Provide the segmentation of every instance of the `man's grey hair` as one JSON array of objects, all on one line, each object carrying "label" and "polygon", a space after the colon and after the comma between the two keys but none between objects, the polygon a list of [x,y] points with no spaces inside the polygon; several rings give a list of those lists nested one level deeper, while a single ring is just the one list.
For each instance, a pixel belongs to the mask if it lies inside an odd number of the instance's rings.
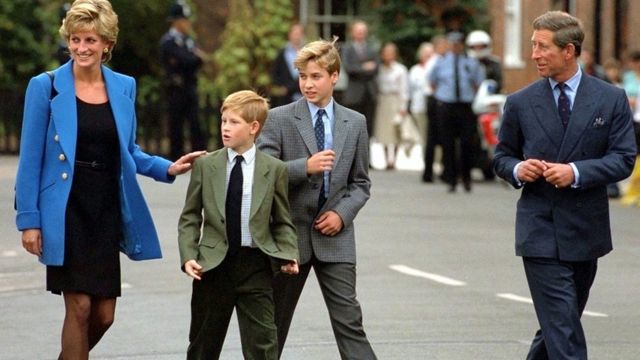
[{"label": "man's grey hair", "polygon": [[575,53],[576,57],[580,56],[582,43],[584,39],[584,31],[581,21],[577,18],[565,12],[559,11],[549,11],[535,19],[533,23],[534,30],[548,30],[554,32],[553,40],[554,44],[561,48],[565,48],[569,44],[573,44],[575,48]]}]

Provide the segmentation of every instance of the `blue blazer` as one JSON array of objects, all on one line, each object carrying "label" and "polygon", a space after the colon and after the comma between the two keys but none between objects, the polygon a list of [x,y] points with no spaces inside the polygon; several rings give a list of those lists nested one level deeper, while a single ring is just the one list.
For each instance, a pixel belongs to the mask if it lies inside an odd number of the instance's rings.
[{"label": "blue blazer", "polygon": [[636,148],[632,125],[632,117],[625,91],[583,73],[576,95],[569,123],[565,131],[562,125],[548,79],[543,79],[509,96],[505,105],[503,120],[494,159],[494,168],[497,174],[518,189],[518,184],[512,173],[517,163],[529,158],[561,163],[574,163],[579,173],[579,188],[557,189],[543,179],[530,183],[525,183],[517,205],[516,224],[516,252],[518,256],[551,258],[567,261],[585,261],[601,257],[612,250],[608,202],[606,185],[629,177],[634,165]]},{"label": "blue blazer", "polygon": [[[55,75],[54,86],[58,94],[49,103],[51,79],[44,73],[30,79],[26,92],[19,162],[16,182],[17,230],[40,229],[42,234],[43,252],[40,261],[47,265],[64,265],[65,214],[74,174],[74,165],[76,157],[77,123],[76,98],[72,68],[73,61],[69,61],[54,71]],[[136,143],[136,118],[135,107],[136,85],[133,78],[115,72],[102,65],[102,71],[110,104],[115,120],[120,146],[121,168],[119,192],[124,238],[121,244],[121,251],[134,260],[161,258],[161,251],[156,231],[149,211],[136,178],[137,173],[165,182],[172,182],[174,178],[167,173],[171,161],[144,153]]]}]

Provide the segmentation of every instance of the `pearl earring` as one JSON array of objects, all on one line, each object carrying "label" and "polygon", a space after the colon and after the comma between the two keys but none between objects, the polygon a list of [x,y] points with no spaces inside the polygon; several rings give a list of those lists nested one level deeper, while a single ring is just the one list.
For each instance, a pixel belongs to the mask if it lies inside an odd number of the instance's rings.
[{"label": "pearl earring", "polygon": [[105,54],[109,52],[109,49],[108,48],[104,48],[103,52],[105,53]]}]

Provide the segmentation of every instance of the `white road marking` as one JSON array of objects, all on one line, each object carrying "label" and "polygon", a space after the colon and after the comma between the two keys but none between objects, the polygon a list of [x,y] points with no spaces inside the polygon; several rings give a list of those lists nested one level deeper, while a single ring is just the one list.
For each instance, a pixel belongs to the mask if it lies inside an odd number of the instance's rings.
[{"label": "white road marking", "polygon": [[[500,293],[495,296],[505,299],[513,301],[531,304],[533,304],[533,302],[531,298],[525,297],[510,293]],[[587,316],[596,317],[608,317],[608,315],[604,313],[589,311],[585,310],[584,312],[583,310],[583,315]]]},{"label": "white road marking", "polygon": [[509,300],[531,304],[533,304],[533,302],[531,298],[521,296],[509,293],[500,293],[495,295],[498,297],[503,298]]},{"label": "white road marking", "polygon": [[6,251],[2,251],[1,256],[4,257],[16,257],[18,254],[18,252],[14,250],[4,250]]},{"label": "white road marking", "polygon": [[121,284],[121,288],[124,289],[129,289],[133,288],[133,285],[129,283],[123,282]]},{"label": "white road marking", "polygon": [[446,285],[453,286],[464,286],[467,284],[465,282],[450,278],[440,275],[426,272],[403,265],[399,264],[394,265],[390,265],[389,268],[393,270],[401,273],[406,275],[424,278],[430,280]]}]

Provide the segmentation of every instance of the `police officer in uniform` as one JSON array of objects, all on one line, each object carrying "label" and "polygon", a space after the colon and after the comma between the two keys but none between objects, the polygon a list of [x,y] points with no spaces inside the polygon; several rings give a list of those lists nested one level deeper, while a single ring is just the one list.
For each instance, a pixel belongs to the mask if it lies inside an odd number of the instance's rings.
[{"label": "police officer in uniform", "polygon": [[183,130],[185,122],[189,124],[191,146],[191,150],[199,150],[206,149],[206,143],[198,118],[197,73],[203,62],[204,53],[196,47],[194,40],[188,34],[191,28],[189,17],[191,13],[190,9],[184,2],[179,1],[171,6],[169,18],[172,27],[164,34],[160,42],[161,60],[165,70],[165,83],[170,121],[170,156],[172,160],[176,160],[184,153]]}]

